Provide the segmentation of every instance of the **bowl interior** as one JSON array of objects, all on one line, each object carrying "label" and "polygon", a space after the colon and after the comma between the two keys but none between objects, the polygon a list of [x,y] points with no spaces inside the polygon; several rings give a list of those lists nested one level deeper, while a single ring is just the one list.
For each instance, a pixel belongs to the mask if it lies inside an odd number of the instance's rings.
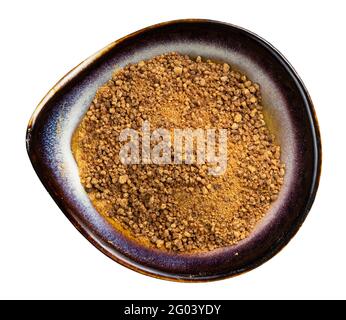
[{"label": "bowl interior", "polygon": [[[305,218],[312,203],[317,186],[320,165],[318,128],[314,117],[312,104],[304,87],[294,71],[283,57],[270,45],[258,37],[238,27],[212,21],[196,20],[186,20],[161,24],[140,31],[111,44],[85,61],[63,78],[48,94],[40,104],[30,121],[27,137],[27,148],[34,167],[44,185],[65,214],[78,229],[98,248],[113,259],[135,270],[163,278],[193,280],[202,280],[220,278],[240,273],[255,267],[268,259],[281,249],[295,233]],[[284,185],[277,200],[272,206],[269,213],[249,237],[235,246],[200,254],[178,255],[146,248],[126,238],[112,227],[93,207],[79,180],[78,170],[71,151],[71,139],[74,131],[86,111],[98,88],[110,78],[114,69],[170,51],[227,62],[233,67],[243,72],[260,85],[267,117],[276,133],[278,141],[282,148],[282,157],[287,169]]]}]

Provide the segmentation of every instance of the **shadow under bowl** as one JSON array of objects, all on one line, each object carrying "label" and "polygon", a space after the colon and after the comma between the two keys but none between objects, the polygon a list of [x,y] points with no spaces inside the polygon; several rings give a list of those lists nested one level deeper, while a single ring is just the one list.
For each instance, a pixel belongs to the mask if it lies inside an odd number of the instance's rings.
[{"label": "shadow under bowl", "polygon": [[[38,106],[28,125],[26,142],[29,156],[36,172],[45,187],[66,216],[74,225],[92,244],[109,257],[123,265],[139,272],[159,278],[180,281],[203,281],[223,278],[236,275],[254,268],[268,260],[284,247],[297,231],[306,217],[315,197],[318,185],[321,167],[321,146],[318,126],[312,103],[307,91],[297,74],[284,57],[270,44],[251,32],[229,24],[207,20],[191,19],[166,22],[143,29],[116,41],[87,59],[71,71],[53,87]],[[73,133],[89,106],[98,88],[110,78],[114,69],[170,51],[227,62],[232,66],[248,75],[251,80],[260,84],[267,117],[276,133],[278,141],[282,148],[282,159],[286,166],[286,173],[284,185],[277,199],[264,219],[248,238],[233,246],[197,254],[175,254],[147,248],[127,238],[116,230],[95,210],[80,182],[77,166],[71,151],[71,140]]]}]

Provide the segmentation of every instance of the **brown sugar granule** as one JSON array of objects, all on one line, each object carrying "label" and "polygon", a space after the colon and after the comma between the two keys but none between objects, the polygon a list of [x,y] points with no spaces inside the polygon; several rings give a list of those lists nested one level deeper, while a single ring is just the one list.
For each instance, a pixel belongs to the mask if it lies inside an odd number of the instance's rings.
[{"label": "brown sugar granule", "polygon": [[[74,136],[73,150],[79,168],[81,181],[96,209],[108,219],[118,230],[148,246],[170,251],[183,253],[212,250],[218,248],[233,245],[246,238],[265,215],[273,201],[277,198],[284,179],[285,167],[280,158],[280,148],[274,141],[274,137],[268,128],[264,119],[259,86],[226,63],[218,63],[198,57],[194,60],[187,56],[176,53],[168,53],[117,70],[109,81],[97,91],[96,95]],[[144,121],[149,121],[152,129],[163,127],[171,131],[175,128],[222,128],[228,131],[227,148],[228,152],[227,169],[223,175],[215,176],[208,174],[208,164],[172,164],[164,165],[146,164],[124,165],[118,156],[122,145],[118,139],[121,131],[127,127],[140,131]]]}]

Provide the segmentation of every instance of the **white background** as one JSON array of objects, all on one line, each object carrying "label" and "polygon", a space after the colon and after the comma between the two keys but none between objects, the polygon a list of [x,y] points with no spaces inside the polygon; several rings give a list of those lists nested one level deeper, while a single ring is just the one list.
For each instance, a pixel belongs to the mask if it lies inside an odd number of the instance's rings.
[{"label": "white background", "polygon": [[[165,1],[32,1],[0,1],[0,90],[1,94],[0,159],[0,298],[34,298],[174,299],[333,298],[346,298],[346,241],[345,178],[346,83],[345,8],[342,1],[245,1],[189,1],[185,0]],[[69,70],[87,57],[111,42],[129,33],[152,24],[172,19],[193,17],[213,19],[232,23],[246,28],[265,38],[283,53],[296,69],[306,85],[313,99],[320,124],[323,144],[323,167],[320,187],[313,208],[300,231],[284,250],[264,265],[240,277],[211,283],[186,284],[163,281],[138,274],[119,265],[102,254],[77,232],[60,211],[39,181],[30,164],[25,147],[26,125],[35,107],[52,85]]]}]

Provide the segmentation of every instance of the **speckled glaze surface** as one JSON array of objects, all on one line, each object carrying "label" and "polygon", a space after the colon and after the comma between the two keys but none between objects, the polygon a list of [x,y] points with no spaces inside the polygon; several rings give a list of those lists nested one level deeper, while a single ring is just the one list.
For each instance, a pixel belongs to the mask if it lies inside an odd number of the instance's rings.
[{"label": "speckled glaze surface", "polygon": [[[305,87],[296,73],[284,57],[268,43],[254,34],[239,27],[215,21],[193,19],[166,22],[138,31],[111,44],[83,62],[69,73],[55,85],[38,106],[29,122],[26,141],[28,153],[34,168],[43,184],[66,216],[85,237],[101,251],[114,260],[136,271],[159,278],[180,281],[201,281],[225,278],[251,270],[269,259],[282,249],[299,229],[312,205],[317,190],[321,166],[321,146],[318,126],[312,103]],[[109,79],[114,69],[170,51],[175,51],[185,54],[229,62],[233,66],[244,72],[253,80],[260,84],[268,116],[275,120],[278,139],[282,147],[282,157],[287,167],[287,172],[284,185],[278,199],[273,205],[266,217],[249,237],[235,246],[193,255],[178,255],[144,247],[128,239],[114,229],[93,207],[79,180],[78,170],[71,151],[71,136],[87,109],[98,87]]]}]

